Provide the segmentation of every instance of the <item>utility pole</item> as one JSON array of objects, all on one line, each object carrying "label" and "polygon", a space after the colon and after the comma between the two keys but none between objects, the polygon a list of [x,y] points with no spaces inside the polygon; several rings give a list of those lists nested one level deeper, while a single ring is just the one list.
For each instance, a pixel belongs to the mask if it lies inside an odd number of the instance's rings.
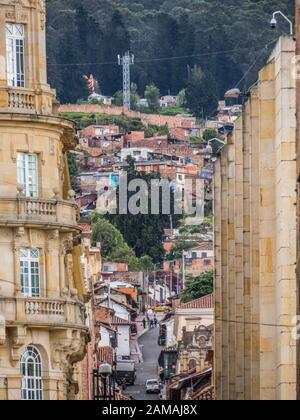
[{"label": "utility pole", "polygon": [[154,306],[156,306],[156,264],[154,267],[154,280],[153,284],[154,290]]},{"label": "utility pole", "polygon": [[170,214],[170,224],[171,232],[171,236],[173,236],[173,223],[172,214]]},{"label": "utility pole", "polygon": [[127,107],[130,112],[131,109],[131,104],[130,93],[131,89],[130,72],[130,66],[134,64],[134,55],[127,51],[122,57],[118,54],[118,64],[123,67],[123,106]]},{"label": "utility pole", "polygon": [[184,290],[185,288],[185,251],[183,251],[182,254],[182,286]]}]

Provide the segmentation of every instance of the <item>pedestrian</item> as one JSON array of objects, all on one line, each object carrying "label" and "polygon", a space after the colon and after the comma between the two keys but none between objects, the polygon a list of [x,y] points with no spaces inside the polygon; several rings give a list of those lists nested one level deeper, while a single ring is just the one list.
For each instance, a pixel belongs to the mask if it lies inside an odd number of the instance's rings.
[{"label": "pedestrian", "polygon": [[143,322],[143,328],[146,329],[146,320],[144,317]]},{"label": "pedestrian", "polygon": [[154,321],[155,320],[151,319],[150,324],[150,325],[151,330],[154,326]]},{"label": "pedestrian", "polygon": [[154,323],[155,328],[157,328],[158,322],[157,318],[155,316]]}]

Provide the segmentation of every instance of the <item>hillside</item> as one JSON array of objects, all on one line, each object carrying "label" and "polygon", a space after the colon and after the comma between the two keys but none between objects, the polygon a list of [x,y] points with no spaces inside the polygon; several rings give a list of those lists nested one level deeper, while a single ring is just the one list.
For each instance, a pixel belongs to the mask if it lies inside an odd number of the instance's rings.
[{"label": "hillside", "polygon": [[[269,23],[272,12],[279,9],[292,16],[294,4],[294,0],[119,0],[47,0],[48,16],[47,29],[48,63],[49,81],[57,89],[59,98],[63,102],[74,102],[87,96],[86,87],[81,75],[93,73],[98,78],[102,93],[112,95],[123,86],[121,69],[117,64],[117,54],[125,51],[130,48],[136,57],[136,63],[132,70],[132,79],[138,86],[139,94],[143,94],[146,85],[153,82],[159,87],[162,94],[176,94],[190,82],[192,91],[199,96],[204,97],[202,106],[206,115],[212,112],[217,100],[223,95],[224,91],[234,86],[240,81],[240,87],[245,88],[254,82],[257,71],[266,58],[274,44],[270,44],[282,33],[288,33],[288,26],[282,20],[276,32],[270,28]],[[193,68],[196,64],[203,70],[202,83],[194,85],[188,78],[188,67]]]}]

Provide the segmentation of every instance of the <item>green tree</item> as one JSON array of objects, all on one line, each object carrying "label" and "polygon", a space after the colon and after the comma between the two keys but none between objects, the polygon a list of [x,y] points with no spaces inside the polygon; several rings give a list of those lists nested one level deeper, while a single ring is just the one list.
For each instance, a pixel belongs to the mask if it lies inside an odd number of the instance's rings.
[{"label": "green tree", "polygon": [[177,96],[177,100],[178,106],[183,107],[187,106],[186,105],[186,89],[182,89],[178,94]]},{"label": "green tree", "polygon": [[[176,244],[167,255],[166,258],[166,259],[170,261],[183,258],[182,257],[183,250],[184,251],[186,251],[193,248],[195,245],[197,243],[189,240],[181,240],[176,243]],[[188,228],[185,232],[189,232]]]},{"label": "green tree", "polygon": [[112,261],[117,262],[124,263],[128,264],[130,271],[139,271],[141,266],[139,261],[134,252],[126,243],[123,236],[118,229],[114,226],[107,220],[97,213],[93,213],[91,216],[92,223],[93,239],[96,242],[101,242],[101,250],[103,259],[107,261]]},{"label": "green tree", "polygon": [[187,107],[193,112],[195,116],[204,118],[216,109],[217,103],[217,98],[214,81],[209,74],[205,74],[199,66],[195,65],[194,67],[188,69],[188,83],[186,93]]},{"label": "green tree", "polygon": [[146,255],[140,258],[140,265],[143,271],[151,271],[155,268],[154,267],[153,261],[151,257],[147,255]]},{"label": "green tree", "polygon": [[203,136],[203,140],[207,142],[212,139],[217,138],[221,138],[221,137],[216,129],[213,129],[209,128],[205,130],[204,131]]},{"label": "green tree", "polygon": [[185,289],[183,293],[182,302],[187,303],[193,300],[203,297],[212,293],[213,291],[213,287],[214,275],[213,271],[207,271],[197,277],[187,280]]},{"label": "green tree", "polygon": [[122,90],[118,90],[114,95],[114,104],[117,106],[123,106],[123,92]]},{"label": "green tree", "polygon": [[[105,27],[105,32],[103,44],[103,60],[106,62],[112,62],[110,61],[115,60],[118,54],[122,55],[130,49],[130,35],[126,24],[125,24],[123,16],[120,9],[114,9],[110,20]],[[121,88],[122,84],[122,76],[121,67],[117,65],[107,65],[102,68],[103,89],[104,94],[111,94],[111,92],[115,92]]]},{"label": "green tree", "polygon": [[[169,215],[162,214],[162,210],[160,207],[159,214],[152,215],[150,211],[151,207],[151,194],[149,194],[148,203],[149,213],[133,215],[128,212],[127,214],[120,214],[118,210],[116,215],[108,215],[107,217],[110,222],[115,225],[122,234],[125,240],[134,251],[138,258],[148,255],[155,263],[163,261],[164,254],[163,245],[164,229],[170,225],[170,219]],[[128,158],[127,161],[130,166],[127,171],[128,183],[129,183],[133,180],[140,179],[146,182],[148,187],[148,191],[151,191],[151,180],[160,180],[160,177],[158,173],[152,173],[148,174],[135,171],[133,158]],[[180,217],[179,215],[173,215],[173,220],[174,228],[176,227],[179,221]],[[171,212],[172,212],[174,201],[174,197],[171,193]],[[128,202],[135,193],[136,192],[128,192]],[[117,190],[117,195],[120,193]]]},{"label": "green tree", "polygon": [[[144,92],[146,86],[151,79],[164,95],[169,91],[174,94],[187,87],[188,77],[188,67],[192,69],[195,64],[200,65],[208,83],[205,87],[209,90],[213,85],[213,93],[208,92],[212,102],[223,97],[224,92],[241,81],[239,86],[243,92],[256,81],[258,71],[265,62],[274,46],[273,39],[286,32],[286,22],[278,22],[278,27],[275,31],[268,28],[266,24],[274,10],[280,10],[293,19],[295,9],[293,0],[151,0],[141,0],[137,2],[130,0],[68,0],[62,1],[52,0],[47,2],[47,53],[49,65],[48,73],[51,85],[57,89],[59,99],[63,102],[75,102],[86,95],[86,84],[82,82],[82,74],[93,73],[99,80],[103,93],[111,95],[122,87],[122,72],[117,63],[116,55],[132,49],[138,59],[132,69],[132,74],[140,92]],[[199,115],[203,116],[201,105]]]},{"label": "green tree", "polygon": [[145,94],[144,95],[148,102],[149,109],[154,112],[157,112],[160,108],[160,102],[159,104],[160,96],[160,92],[158,88],[153,84],[151,84],[146,86]]},{"label": "green tree", "polygon": [[131,101],[131,109],[133,110],[137,110],[138,108],[138,103],[140,98],[138,94],[138,88],[136,84],[134,83],[132,83],[131,86],[131,91],[130,95]]},{"label": "green tree", "polygon": [[73,178],[77,176],[79,172],[79,167],[77,162],[76,157],[73,153],[68,153],[68,162],[70,177]]},{"label": "green tree", "polygon": [[[131,86],[131,91],[130,95],[131,101],[131,109],[133,110],[137,110],[138,108],[138,102],[140,98],[139,97],[136,84],[132,83]],[[122,90],[118,90],[114,95],[114,104],[117,106],[123,106],[123,92]]]}]

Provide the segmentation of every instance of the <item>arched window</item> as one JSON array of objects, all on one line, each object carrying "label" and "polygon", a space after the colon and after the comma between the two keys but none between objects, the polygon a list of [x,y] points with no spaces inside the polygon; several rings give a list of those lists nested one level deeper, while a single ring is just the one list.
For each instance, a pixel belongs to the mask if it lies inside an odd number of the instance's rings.
[{"label": "arched window", "polygon": [[23,352],[21,356],[20,365],[22,378],[21,391],[22,400],[43,400],[42,368],[41,356],[39,352],[36,348],[32,346],[28,346]]},{"label": "arched window", "polygon": [[189,362],[189,370],[192,370],[196,368],[197,366],[197,361],[194,359],[190,359]]}]

